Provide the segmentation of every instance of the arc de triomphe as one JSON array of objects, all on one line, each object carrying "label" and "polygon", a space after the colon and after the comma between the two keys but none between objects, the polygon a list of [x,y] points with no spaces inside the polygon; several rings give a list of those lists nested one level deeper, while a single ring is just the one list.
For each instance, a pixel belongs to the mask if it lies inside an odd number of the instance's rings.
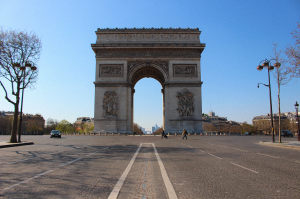
[{"label": "arc de triomphe", "polygon": [[96,57],[95,96],[94,132],[123,133],[132,133],[134,88],[136,83],[141,79],[147,77],[153,78],[160,82],[162,87],[163,103],[163,126],[166,133],[182,132],[183,127],[189,132],[202,132],[202,120],[201,71],[200,62],[201,58],[201,54],[206,45],[200,42],[200,36],[201,32],[198,28],[194,29],[162,29],[134,29],[119,29],[98,29],[96,32],[97,38],[96,43],[91,45]]}]

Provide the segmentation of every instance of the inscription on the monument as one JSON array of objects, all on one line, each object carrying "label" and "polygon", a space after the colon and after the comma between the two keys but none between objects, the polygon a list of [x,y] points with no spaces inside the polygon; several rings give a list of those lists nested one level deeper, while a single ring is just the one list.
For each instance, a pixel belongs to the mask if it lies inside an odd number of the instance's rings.
[{"label": "inscription on the monument", "polygon": [[194,64],[175,64],[173,65],[174,77],[196,77],[197,75],[197,66]]},{"label": "inscription on the monument", "polygon": [[102,77],[123,77],[123,65],[121,64],[104,64],[106,65],[101,64],[100,67],[100,72],[99,76]]},{"label": "inscription on the monument", "polygon": [[135,57],[133,58],[140,57],[176,57],[195,58],[199,58],[201,53],[199,51],[195,50],[177,50],[163,51],[159,50],[149,51],[142,51],[120,50],[116,51],[112,50],[97,50],[97,55],[95,55],[99,58],[104,58],[123,57]]},{"label": "inscription on the monument", "polygon": [[177,110],[181,117],[182,116],[193,116],[194,108],[194,97],[193,93],[192,93],[186,89],[185,89],[181,92],[177,92],[177,96],[176,96],[178,100],[178,106]]}]

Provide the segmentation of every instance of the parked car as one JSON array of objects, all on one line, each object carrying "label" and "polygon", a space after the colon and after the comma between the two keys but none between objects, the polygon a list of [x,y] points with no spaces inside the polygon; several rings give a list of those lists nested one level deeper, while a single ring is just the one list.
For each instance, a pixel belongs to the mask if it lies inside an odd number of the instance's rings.
[{"label": "parked car", "polygon": [[50,134],[50,138],[55,137],[61,138],[61,132],[58,130],[52,130]]},{"label": "parked car", "polygon": [[245,135],[251,135],[251,132],[245,132]]},{"label": "parked car", "polygon": [[291,131],[287,130],[282,130],[281,132],[281,136],[288,137],[293,137],[293,133]]}]

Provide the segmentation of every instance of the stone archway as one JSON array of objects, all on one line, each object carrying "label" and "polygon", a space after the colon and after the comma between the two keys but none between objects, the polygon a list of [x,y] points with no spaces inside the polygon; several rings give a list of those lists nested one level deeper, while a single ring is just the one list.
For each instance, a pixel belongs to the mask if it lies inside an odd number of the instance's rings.
[{"label": "stone archway", "polygon": [[202,132],[202,109],[200,59],[206,44],[200,44],[200,33],[199,29],[150,29],[99,29],[96,31],[97,39],[96,43],[91,45],[96,57],[95,103],[95,119],[94,132],[132,133],[133,115],[133,105],[134,85],[141,79],[147,77],[151,77],[159,81],[162,86],[163,100],[163,125],[166,132],[182,132],[183,127],[190,132]]}]

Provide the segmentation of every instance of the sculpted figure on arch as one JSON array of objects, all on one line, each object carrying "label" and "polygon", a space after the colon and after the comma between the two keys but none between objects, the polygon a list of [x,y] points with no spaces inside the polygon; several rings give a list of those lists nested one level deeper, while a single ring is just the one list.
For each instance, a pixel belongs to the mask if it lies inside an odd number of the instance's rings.
[{"label": "sculpted figure on arch", "polygon": [[117,95],[115,91],[106,91],[104,95],[103,102],[103,106],[102,104],[103,110],[103,117],[117,117],[118,113],[118,100]]},{"label": "sculpted figure on arch", "polygon": [[194,108],[194,104],[193,106],[194,101],[194,97],[193,93],[190,92],[186,89],[185,88],[182,92],[178,92],[176,97],[178,98],[178,107],[177,109],[180,115],[183,116],[193,116]]}]

